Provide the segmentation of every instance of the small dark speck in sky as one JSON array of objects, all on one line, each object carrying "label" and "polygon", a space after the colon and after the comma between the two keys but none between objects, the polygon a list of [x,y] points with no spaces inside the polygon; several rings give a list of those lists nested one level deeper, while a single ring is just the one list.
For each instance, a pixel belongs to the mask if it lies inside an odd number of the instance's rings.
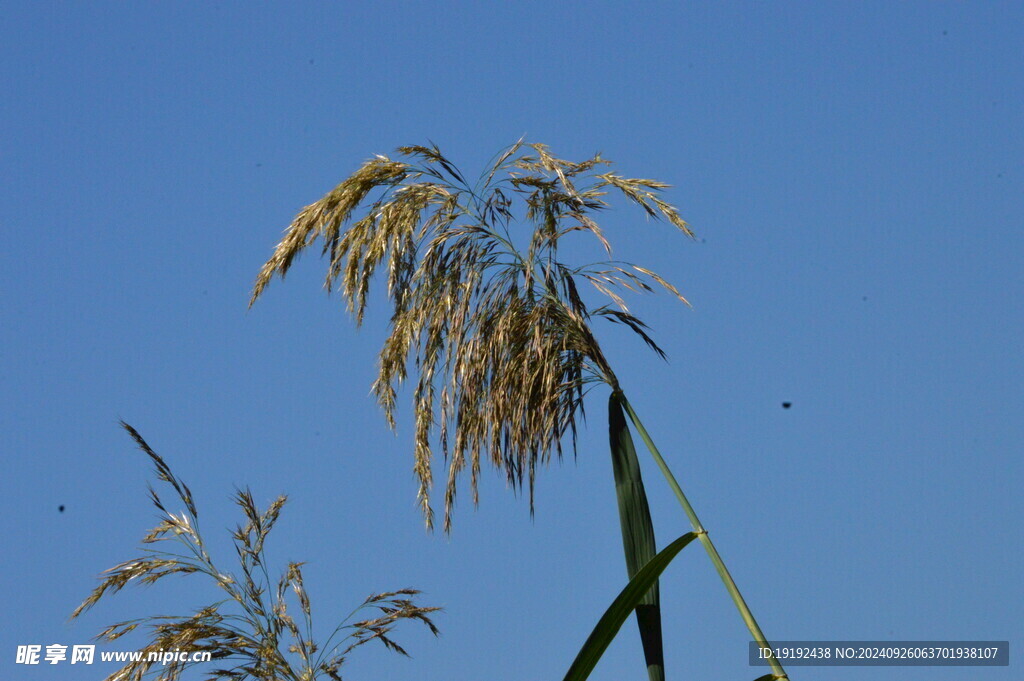
[{"label": "small dark speck in sky", "polygon": [[948,34],[948,30],[943,30],[942,34],[945,36],[949,35]]},{"label": "small dark speck in sky", "polygon": [[314,64],[314,59],[309,59],[309,64]]},{"label": "small dark speck in sky", "polygon": [[59,512],[63,513],[65,509],[65,507],[64,505],[60,505],[58,508]]},{"label": "small dark speck in sky", "polygon": [[867,296],[863,296],[862,299],[862,301],[867,301]]},{"label": "small dark speck in sky", "polygon": [[785,409],[789,409],[792,405],[792,403],[790,402],[784,402],[783,401],[782,406]]}]

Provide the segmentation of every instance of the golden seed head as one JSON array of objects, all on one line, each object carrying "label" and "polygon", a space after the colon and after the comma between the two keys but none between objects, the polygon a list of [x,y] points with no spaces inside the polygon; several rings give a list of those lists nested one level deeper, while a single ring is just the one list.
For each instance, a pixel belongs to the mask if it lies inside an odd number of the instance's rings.
[{"label": "golden seed head", "polygon": [[[328,262],[325,289],[339,288],[358,324],[363,320],[370,282],[379,267],[387,271],[387,291],[393,307],[389,334],[381,350],[374,392],[393,428],[398,386],[414,372],[415,472],[419,480],[419,498],[428,526],[432,526],[433,451],[439,447],[448,462],[443,526],[449,530],[458,477],[468,465],[474,501],[482,458],[487,458],[516,486],[528,483],[532,510],[535,467],[561,454],[564,436],[574,436],[588,386],[595,382],[618,385],[591,329],[592,318],[601,316],[629,327],[662,356],[642,321],[629,312],[619,290],[652,291],[651,281],[684,300],[673,286],[651,270],[610,260],[571,268],[558,259],[559,239],[573,232],[590,232],[610,256],[611,245],[592,216],[606,208],[607,189],[616,190],[655,218],[663,217],[690,237],[692,233],[675,208],[657,196],[666,183],[593,171],[610,163],[598,155],[579,163],[558,159],[543,144],[524,144],[522,140],[503,151],[472,186],[436,146],[399,147],[404,161],[375,156],[315,204],[302,208],[256,279],[250,306],[276,274],[283,278],[298,254],[319,239]],[[587,281],[613,304],[588,308],[577,288],[577,281]],[[516,245],[526,237],[515,232],[525,224],[530,229],[526,248]]]}]

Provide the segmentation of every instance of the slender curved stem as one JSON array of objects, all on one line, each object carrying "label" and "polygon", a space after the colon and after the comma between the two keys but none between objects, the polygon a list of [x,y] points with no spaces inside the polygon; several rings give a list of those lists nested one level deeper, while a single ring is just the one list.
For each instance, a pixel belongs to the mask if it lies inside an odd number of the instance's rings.
[{"label": "slender curved stem", "polygon": [[[769,644],[728,570],[690,503],[654,443],[625,396],[620,393],[620,399],[631,421],[649,450],[676,496],[730,595],[754,640],[763,648],[771,648]],[[776,658],[771,656],[769,662],[776,679],[788,679],[788,675]]]}]

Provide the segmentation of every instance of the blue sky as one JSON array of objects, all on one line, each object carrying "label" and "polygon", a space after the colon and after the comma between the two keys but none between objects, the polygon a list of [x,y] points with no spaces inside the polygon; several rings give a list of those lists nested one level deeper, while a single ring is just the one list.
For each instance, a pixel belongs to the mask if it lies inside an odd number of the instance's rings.
[{"label": "blue sky", "polygon": [[[1013,3],[445,3],[199,4],[10,2],[0,12],[0,216],[5,244],[0,265],[0,505],[6,616],[0,631],[0,677],[91,679],[115,669],[14,666],[18,643],[82,643],[115,619],[200,605],[212,594],[183,583],[125,592],[72,624],[66,619],[105,568],[129,557],[153,518],[144,490],[151,471],[116,421],[132,423],[193,488],[207,534],[221,542],[238,517],[229,499],[234,486],[250,486],[261,503],[290,494],[271,554],[279,562],[303,560],[322,632],[371,591],[416,585],[428,604],[445,606],[439,640],[412,629],[399,633],[413,660],[368,651],[352,660],[351,679],[559,679],[597,618],[625,581],[603,415],[605,395],[594,393],[578,454],[540,473],[534,519],[498,473],[484,475],[479,510],[463,495],[451,537],[425,534],[415,504],[409,412],[392,436],[368,391],[387,319],[379,305],[359,331],[320,287],[323,264],[308,256],[246,313],[250,283],[291,217],[374,154],[431,139],[469,173],[521,135],[577,160],[600,150],[627,175],[659,178],[700,238],[693,242],[627,208],[604,216],[616,254],[666,274],[695,305],[689,310],[664,295],[635,302],[671,359],[666,365],[616,328],[598,329],[627,392],[680,478],[768,636],[775,639],[999,639],[1021,644],[1022,330],[1024,167],[1024,9]],[[746,666],[746,632],[704,554],[688,549],[662,578],[669,677],[753,679],[764,671]],[[686,530],[685,519],[647,459],[644,470],[661,545]],[[629,622],[591,678],[639,678],[640,642]],[[872,669],[877,679],[961,679],[957,668]],[[793,679],[861,679],[859,668],[793,668]],[[972,679],[1010,679],[1021,674],[1014,666],[971,671]]]}]

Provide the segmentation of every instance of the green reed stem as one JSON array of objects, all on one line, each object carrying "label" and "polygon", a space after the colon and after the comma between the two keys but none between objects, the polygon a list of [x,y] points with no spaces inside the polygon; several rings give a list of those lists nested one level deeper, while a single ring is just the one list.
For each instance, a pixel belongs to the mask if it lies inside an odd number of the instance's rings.
[{"label": "green reed stem", "polygon": [[[771,648],[769,644],[708,534],[653,441],[625,396],[620,393],[620,400],[631,420],[659,467],[677,498],[710,558],[753,638],[762,648]],[[769,662],[776,679],[788,679],[788,675],[776,658],[771,656]]]}]

